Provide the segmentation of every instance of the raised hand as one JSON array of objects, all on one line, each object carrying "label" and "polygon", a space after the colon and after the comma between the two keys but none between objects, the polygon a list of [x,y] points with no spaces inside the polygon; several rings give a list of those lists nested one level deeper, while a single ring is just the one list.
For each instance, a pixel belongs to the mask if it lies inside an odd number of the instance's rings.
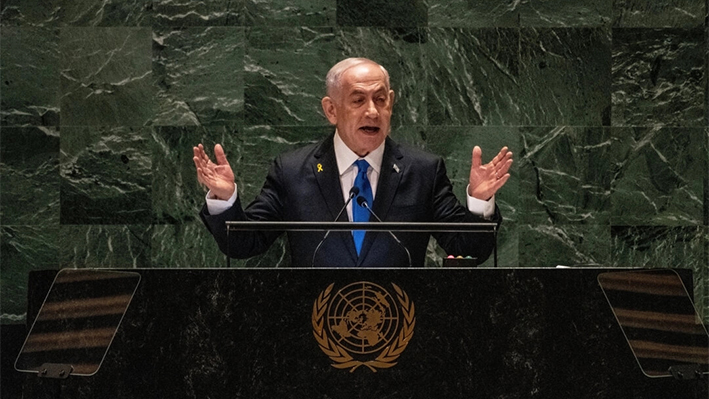
[{"label": "raised hand", "polygon": [[205,152],[202,143],[193,148],[193,160],[196,167],[198,180],[202,185],[207,187],[215,198],[223,200],[228,200],[232,195],[235,189],[234,176],[233,172],[227,160],[223,149],[220,144],[216,144],[214,148],[216,163],[211,161]]},{"label": "raised hand", "polygon": [[472,163],[469,181],[469,195],[482,200],[488,200],[506,183],[510,176],[508,172],[513,162],[512,157],[512,152],[508,151],[508,147],[503,147],[497,155],[487,164],[482,165],[482,151],[479,146],[475,146],[472,153]]}]

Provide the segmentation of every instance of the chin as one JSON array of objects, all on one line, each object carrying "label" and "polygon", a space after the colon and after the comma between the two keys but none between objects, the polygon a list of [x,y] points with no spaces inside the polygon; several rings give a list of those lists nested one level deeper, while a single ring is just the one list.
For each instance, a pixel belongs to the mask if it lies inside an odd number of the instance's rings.
[{"label": "chin", "polygon": [[383,143],[386,136],[382,137],[368,137],[367,140],[362,140],[361,145],[360,147],[365,149],[367,152],[371,152],[375,150]]}]

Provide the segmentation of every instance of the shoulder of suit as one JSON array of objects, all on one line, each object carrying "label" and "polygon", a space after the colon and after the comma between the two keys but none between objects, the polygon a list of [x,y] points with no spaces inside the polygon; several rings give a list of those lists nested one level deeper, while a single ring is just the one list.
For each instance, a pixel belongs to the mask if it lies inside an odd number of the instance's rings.
[{"label": "shoulder of suit", "polygon": [[278,157],[282,163],[301,162],[305,160],[314,157],[318,153],[322,152],[322,147],[326,145],[327,138],[313,143],[304,145],[282,153],[278,155]]}]

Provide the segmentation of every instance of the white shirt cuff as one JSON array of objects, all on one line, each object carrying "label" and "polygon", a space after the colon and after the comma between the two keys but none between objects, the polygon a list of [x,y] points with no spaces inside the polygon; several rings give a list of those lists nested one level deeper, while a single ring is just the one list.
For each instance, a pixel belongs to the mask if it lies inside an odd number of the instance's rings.
[{"label": "white shirt cuff", "polygon": [[235,188],[233,193],[231,197],[227,200],[223,200],[212,198],[211,190],[207,193],[206,198],[205,197],[207,209],[210,215],[216,215],[220,214],[224,212],[233,206],[237,198],[237,188],[235,183]]},{"label": "white shirt cuff", "polygon": [[472,213],[479,215],[489,220],[494,214],[495,208],[495,198],[494,194],[488,201],[478,199],[473,197],[468,194],[469,186],[466,188],[467,204],[468,210]]}]

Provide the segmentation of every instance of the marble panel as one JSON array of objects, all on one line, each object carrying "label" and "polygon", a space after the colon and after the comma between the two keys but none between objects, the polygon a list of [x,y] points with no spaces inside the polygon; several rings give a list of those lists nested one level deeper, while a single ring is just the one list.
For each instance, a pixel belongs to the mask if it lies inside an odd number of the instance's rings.
[{"label": "marble panel", "polygon": [[705,46],[704,31],[700,29],[670,29],[614,28],[613,34],[612,109],[612,126],[649,126],[656,125],[679,126],[701,126],[705,124]]},{"label": "marble panel", "polygon": [[519,29],[465,29],[431,28],[426,46],[426,69],[428,73],[428,122],[432,125],[519,125],[519,113],[520,67],[518,53]]},{"label": "marble panel", "polygon": [[520,218],[523,223],[540,225],[547,224],[594,224],[609,225],[611,209],[611,145],[610,128],[598,127],[580,127],[561,126],[557,127],[527,127],[521,128],[523,147],[520,157],[520,195],[521,203]]},{"label": "marble panel", "polygon": [[152,22],[153,0],[105,0],[101,1],[87,0],[4,0],[0,6],[1,11],[2,25],[35,26],[99,26],[103,27],[118,26],[150,26]]},{"label": "marble panel", "polygon": [[[217,268],[226,266],[226,256],[219,249],[212,236],[201,221],[167,225],[152,225],[150,244],[151,255],[150,260],[150,267],[161,268]],[[233,261],[233,265],[240,263]]]},{"label": "marble panel", "polygon": [[7,324],[24,323],[26,315],[28,273],[32,270],[59,269],[58,257],[59,251],[59,225],[11,226],[3,225],[0,229],[0,292],[2,292],[2,308],[0,316],[0,323]]},{"label": "marble panel", "polygon": [[430,27],[464,27],[468,28],[505,27],[518,27],[520,23],[520,10],[523,4],[518,0],[480,0],[476,1],[464,0],[428,0],[428,19]]},{"label": "marble panel", "polygon": [[152,172],[150,142],[151,128],[140,128],[120,127],[112,128],[66,127],[62,129],[60,165],[61,182],[60,201],[61,206],[60,219],[62,224],[149,224],[151,220],[151,188]]},{"label": "marble panel", "polygon": [[541,28],[539,29],[522,29],[520,35],[520,71],[518,81],[519,88],[517,101],[520,114],[520,120],[522,125],[545,126],[572,125],[577,126],[610,126],[610,116],[611,42],[608,29],[599,28]]},{"label": "marble panel", "polygon": [[520,172],[518,167],[522,150],[519,127],[496,127],[480,126],[448,127],[438,126],[429,128],[422,132],[428,150],[444,158],[448,176],[454,186],[454,192],[461,201],[465,201],[467,188],[472,160],[472,151],[475,146],[480,146],[482,151],[483,163],[489,162],[506,145],[513,154],[513,164],[509,172],[511,176],[505,185],[496,193],[496,203],[503,215],[505,222],[516,222],[520,216],[519,209]]},{"label": "marble panel", "polygon": [[557,265],[572,266],[587,266],[592,265],[599,266],[608,265],[611,259],[611,243],[610,226],[605,225],[583,225],[577,224],[541,225],[519,224],[519,267],[553,267]]},{"label": "marble panel", "polygon": [[611,233],[611,249],[612,253],[610,266],[615,267],[670,268],[689,269],[694,271],[694,298],[698,310],[705,321],[709,321],[709,308],[700,306],[706,302],[707,292],[705,280],[707,266],[709,262],[706,246],[709,230],[704,226],[619,226],[612,226]]},{"label": "marble panel", "polygon": [[237,122],[243,120],[243,74],[244,36],[243,27],[200,27],[153,32],[153,74],[158,86],[158,109],[153,124],[158,125],[202,125],[221,124]]},{"label": "marble panel", "polygon": [[704,128],[704,151],[703,162],[705,163],[704,172],[705,170],[703,181],[704,181],[703,204],[703,215],[704,225],[709,226],[709,127]]},{"label": "marble panel", "polygon": [[245,4],[245,24],[251,26],[328,26],[334,26],[336,21],[336,0],[247,0]]},{"label": "marble panel", "polygon": [[152,81],[151,42],[151,30],[141,28],[63,28],[60,35],[61,75],[61,124],[67,126],[88,125],[114,126],[119,125],[140,126],[149,123],[154,115],[154,85]]},{"label": "marble panel", "polygon": [[339,60],[334,28],[286,27],[254,27],[246,29],[246,44],[245,63],[244,125],[297,125],[301,126],[330,125],[322,112],[320,101],[325,92],[325,77],[330,68]]},{"label": "marble panel", "polygon": [[579,0],[575,1],[557,0],[511,0],[497,1],[485,0],[481,1],[459,0],[430,0],[429,5],[429,25],[433,27],[530,27],[591,27],[606,26],[611,22],[612,12],[612,0]]},{"label": "marble panel", "polygon": [[175,27],[202,26],[243,26],[244,22],[245,0],[192,0],[186,1],[164,0],[152,0],[152,7],[154,11],[154,27],[162,27],[166,26]]},{"label": "marble panel", "polygon": [[406,125],[426,124],[427,118],[426,104],[427,100],[427,73],[424,62],[427,30],[419,28],[401,28],[397,29],[377,28],[343,28],[336,31],[336,39],[342,55],[341,59],[349,57],[361,57],[368,58],[378,63],[386,68],[390,75],[391,88],[395,91],[395,100],[391,123],[393,128]]},{"label": "marble panel", "polygon": [[410,126],[405,126],[393,127],[389,136],[398,143],[401,143],[430,152],[434,150],[428,149],[428,144],[427,142],[430,130],[437,129],[437,126],[417,125]]},{"label": "marble panel", "polygon": [[24,225],[55,226],[59,224],[59,194],[60,190],[59,169],[59,150],[60,142],[59,133],[55,128],[45,127],[23,127],[11,128],[5,127],[0,132],[0,179],[2,183],[0,193],[0,219],[3,225]]},{"label": "marble panel", "polygon": [[[699,265],[699,271],[694,273],[695,283],[700,294],[694,296],[697,298],[696,306],[698,310],[703,316],[705,325],[709,325],[709,269],[705,266]],[[705,262],[709,262],[709,227],[704,226],[704,258]]]},{"label": "marble panel", "polygon": [[705,1],[699,0],[655,0],[651,1],[641,0],[613,0],[613,26],[620,27],[697,27],[703,25],[706,15],[706,8]]},{"label": "marble panel", "polygon": [[704,181],[708,174],[707,166],[705,130],[697,128],[636,127],[632,128],[612,128],[613,174],[611,199],[613,225],[704,225]]},{"label": "marble panel", "polygon": [[1,27],[0,32],[2,39],[0,43],[0,75],[2,75],[0,103],[0,122],[3,126],[22,125],[59,125],[59,31],[55,29],[24,27]]},{"label": "marble panel", "polygon": [[521,26],[526,27],[593,27],[606,26],[610,24],[612,17],[612,4],[613,0],[577,0],[573,1],[563,0],[522,0],[520,7],[520,18]]},{"label": "marble panel", "polygon": [[140,268],[151,267],[151,240],[152,226],[148,225],[75,225],[69,226],[65,225],[60,227],[59,249],[59,262],[63,268]]},{"label": "marble panel", "polygon": [[152,183],[151,187],[153,224],[178,224],[199,221],[198,215],[204,203],[206,190],[198,183],[193,159],[193,147],[201,143],[212,157],[215,144],[220,143],[237,173],[240,168],[240,152],[243,146],[243,129],[236,126],[183,127],[167,126],[156,126],[152,134]]},{"label": "marble panel", "polygon": [[337,0],[336,17],[337,15],[337,24],[341,26],[372,26],[395,27],[425,27],[428,23],[428,7],[425,0],[408,0],[400,1],[378,0]]}]

